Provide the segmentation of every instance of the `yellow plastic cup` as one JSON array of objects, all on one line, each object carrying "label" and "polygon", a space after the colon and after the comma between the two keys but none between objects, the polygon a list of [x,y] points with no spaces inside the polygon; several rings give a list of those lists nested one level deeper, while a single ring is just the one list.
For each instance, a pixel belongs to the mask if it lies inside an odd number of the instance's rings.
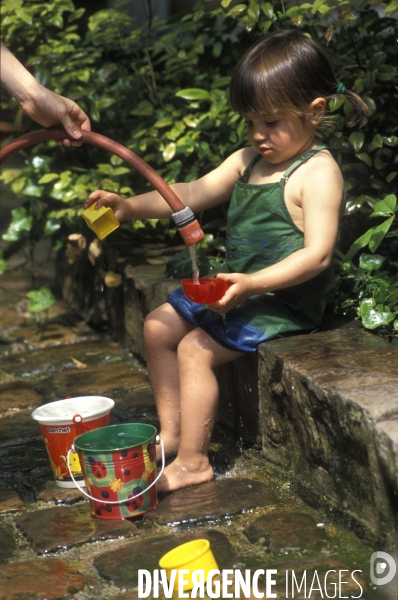
[{"label": "yellow plastic cup", "polygon": [[93,203],[90,207],[83,211],[82,215],[89,227],[96,233],[97,237],[101,240],[103,239],[117,228],[120,226],[119,222],[116,218],[111,208],[103,206],[96,210]]},{"label": "yellow plastic cup", "polygon": [[192,579],[192,573],[196,570],[204,570],[204,581],[206,582],[207,576],[210,571],[214,569],[218,570],[218,566],[210,547],[210,542],[206,539],[198,539],[182,544],[168,552],[160,559],[159,564],[160,568],[165,570],[168,581],[170,581],[172,570],[177,569],[174,587],[174,591],[178,590],[179,570],[189,570],[189,574],[184,574],[184,580],[189,582],[183,586],[183,591],[191,590],[194,586]]}]

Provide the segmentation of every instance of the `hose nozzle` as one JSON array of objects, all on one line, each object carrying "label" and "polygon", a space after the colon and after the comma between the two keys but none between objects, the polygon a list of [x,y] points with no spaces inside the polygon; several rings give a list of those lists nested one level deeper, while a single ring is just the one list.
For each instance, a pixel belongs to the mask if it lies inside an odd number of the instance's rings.
[{"label": "hose nozzle", "polygon": [[186,207],[181,210],[171,215],[186,245],[189,246],[199,241],[204,238],[204,234],[201,228],[192,211],[189,207]]}]

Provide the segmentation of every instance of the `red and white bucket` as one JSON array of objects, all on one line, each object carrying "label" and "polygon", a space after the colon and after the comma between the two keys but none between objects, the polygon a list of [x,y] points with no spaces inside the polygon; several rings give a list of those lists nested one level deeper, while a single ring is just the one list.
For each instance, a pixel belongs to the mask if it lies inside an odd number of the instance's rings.
[{"label": "red and white bucket", "polygon": [[[110,421],[110,412],[114,405],[114,400],[99,396],[84,396],[62,400],[46,404],[34,410],[31,415],[33,419],[38,421],[57,486],[65,488],[74,488],[75,484],[71,476],[70,470],[72,471],[74,479],[85,485],[83,474],[77,452],[70,452],[74,441],[76,437],[89,431],[109,425]],[[68,455],[70,451],[69,464],[68,466]]]}]

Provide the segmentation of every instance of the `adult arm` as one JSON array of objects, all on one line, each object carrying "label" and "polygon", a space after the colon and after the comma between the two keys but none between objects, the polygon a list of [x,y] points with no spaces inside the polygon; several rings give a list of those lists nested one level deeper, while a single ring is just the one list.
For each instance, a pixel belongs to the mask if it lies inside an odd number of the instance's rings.
[{"label": "adult arm", "polygon": [[[40,84],[9,50],[1,41],[1,84],[18,102],[25,113],[31,118],[44,127],[51,127],[60,123],[72,138],[78,141],[82,138],[80,127],[84,130],[90,131],[90,119],[79,106],[73,101],[49,90]],[[67,146],[75,143],[66,138],[63,143]]]}]

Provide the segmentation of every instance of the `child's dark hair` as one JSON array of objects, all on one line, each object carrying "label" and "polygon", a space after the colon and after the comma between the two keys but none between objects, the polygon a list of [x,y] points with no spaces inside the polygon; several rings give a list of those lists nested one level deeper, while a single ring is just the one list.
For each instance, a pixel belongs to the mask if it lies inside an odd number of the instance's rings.
[{"label": "child's dark hair", "polygon": [[[313,40],[298,32],[291,30],[286,30],[269,34],[258,41],[245,53],[233,71],[230,87],[230,97],[232,108],[240,114],[271,115],[281,113],[296,115],[305,119],[311,116],[309,106],[314,99],[321,97],[328,101],[339,93],[343,93],[354,109],[349,125],[357,124],[361,126],[365,124],[370,111],[362,99],[337,81],[329,58],[323,49]],[[320,132],[329,128],[327,117],[324,117],[319,127]]]}]

